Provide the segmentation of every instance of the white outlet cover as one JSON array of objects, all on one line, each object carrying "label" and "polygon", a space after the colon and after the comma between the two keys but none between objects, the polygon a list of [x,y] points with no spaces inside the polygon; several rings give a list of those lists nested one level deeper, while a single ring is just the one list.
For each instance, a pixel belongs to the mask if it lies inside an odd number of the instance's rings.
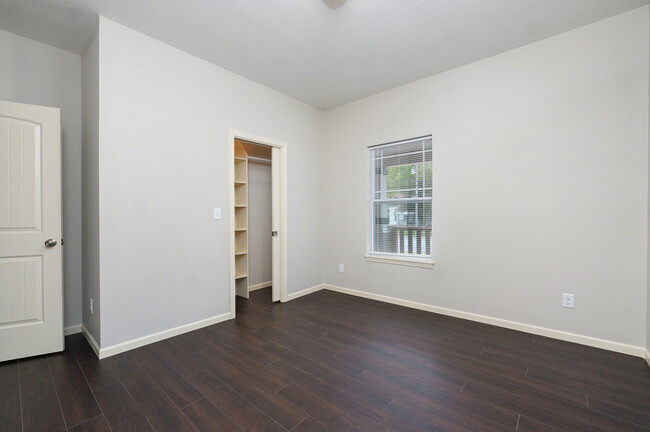
[{"label": "white outlet cover", "polygon": [[573,294],[563,293],[562,302],[562,306],[568,308],[574,308],[574,303],[575,299]]},{"label": "white outlet cover", "polygon": [[220,220],[221,218],[221,208],[214,208],[214,217],[213,215],[214,220]]}]

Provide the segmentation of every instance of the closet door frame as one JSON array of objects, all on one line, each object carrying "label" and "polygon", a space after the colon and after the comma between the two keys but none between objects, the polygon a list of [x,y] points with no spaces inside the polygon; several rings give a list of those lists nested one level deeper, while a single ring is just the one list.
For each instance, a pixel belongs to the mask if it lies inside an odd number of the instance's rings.
[{"label": "closet door frame", "polygon": [[[280,302],[288,302],[287,293],[287,194],[287,146],[284,142],[230,129],[228,142],[229,146],[230,199],[229,200],[230,222],[230,310],[231,319],[235,317],[235,298],[236,294],[235,281],[235,237],[234,233],[235,225],[234,157],[235,139],[247,141],[279,149],[279,170],[274,170],[272,185],[279,185],[279,194],[273,197],[272,207],[279,210],[280,217],[278,231],[280,266],[274,265],[273,281],[279,280],[279,284],[274,284],[272,288],[275,298],[279,295]],[[274,273],[279,266],[279,276]],[[274,164],[278,161],[273,160]]]}]

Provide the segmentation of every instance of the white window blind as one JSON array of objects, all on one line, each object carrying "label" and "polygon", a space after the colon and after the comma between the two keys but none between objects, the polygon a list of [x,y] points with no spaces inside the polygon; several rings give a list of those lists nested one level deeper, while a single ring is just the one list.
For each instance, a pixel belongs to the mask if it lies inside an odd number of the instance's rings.
[{"label": "white window blind", "polygon": [[394,143],[370,147],[371,223],[370,254],[404,257],[431,258],[431,237],[433,179],[432,172],[432,137],[428,136]]}]

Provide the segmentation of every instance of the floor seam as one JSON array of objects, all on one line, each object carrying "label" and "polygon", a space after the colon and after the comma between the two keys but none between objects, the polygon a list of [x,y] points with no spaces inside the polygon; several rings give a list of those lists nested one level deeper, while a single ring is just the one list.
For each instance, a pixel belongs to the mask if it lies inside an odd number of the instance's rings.
[{"label": "floor seam", "polygon": [[24,432],[24,424],[23,413],[22,392],[22,386],[20,376],[20,359],[19,361],[18,359],[17,364],[19,395],[19,400],[21,419],[21,431]]},{"label": "floor seam", "polygon": [[45,357],[46,364],[47,364],[50,377],[57,399],[63,420],[65,429],[68,430],[67,422],[62,407],[60,399],[55,381],[54,382],[54,377],[52,372],[51,369],[49,361],[49,356]]}]

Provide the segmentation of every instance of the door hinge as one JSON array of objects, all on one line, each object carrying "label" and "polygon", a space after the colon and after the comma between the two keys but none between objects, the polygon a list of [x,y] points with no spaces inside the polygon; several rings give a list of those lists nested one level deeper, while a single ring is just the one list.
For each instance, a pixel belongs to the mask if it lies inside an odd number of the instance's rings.
[{"label": "door hinge", "polygon": [[272,231],[272,237],[278,237],[278,231]]}]

